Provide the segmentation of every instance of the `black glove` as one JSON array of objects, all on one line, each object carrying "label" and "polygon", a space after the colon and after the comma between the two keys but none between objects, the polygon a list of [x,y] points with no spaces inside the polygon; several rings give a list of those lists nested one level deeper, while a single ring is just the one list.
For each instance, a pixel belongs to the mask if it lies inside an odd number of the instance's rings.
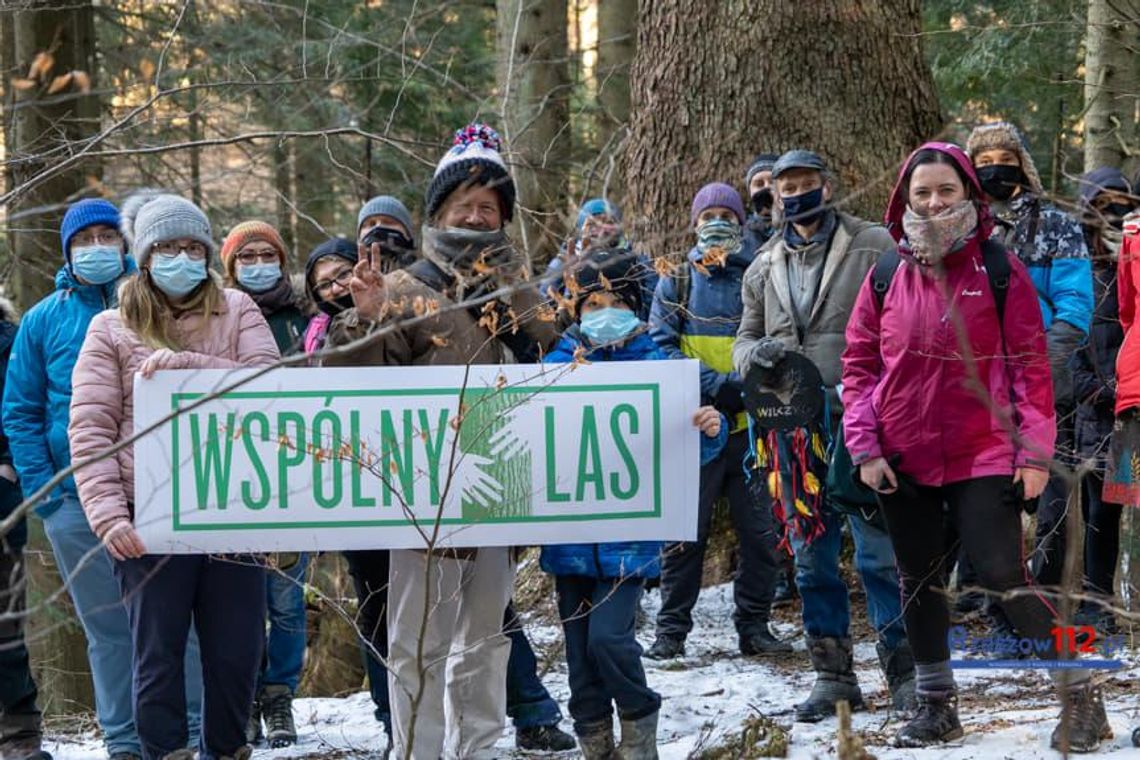
[{"label": "black glove", "polygon": [[727,417],[731,418],[745,409],[744,404],[742,387],[737,381],[725,381],[717,392],[713,402],[714,406]]}]

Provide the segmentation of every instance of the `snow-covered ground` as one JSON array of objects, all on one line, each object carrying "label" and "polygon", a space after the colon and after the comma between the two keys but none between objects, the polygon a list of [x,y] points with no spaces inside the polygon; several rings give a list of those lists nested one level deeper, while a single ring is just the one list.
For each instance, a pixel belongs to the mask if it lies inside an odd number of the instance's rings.
[{"label": "snow-covered ground", "polygon": [[[835,719],[813,725],[792,723],[791,705],[805,695],[813,680],[797,619],[776,625],[780,634],[793,640],[797,654],[781,662],[748,659],[739,654],[731,617],[732,606],[731,585],[706,588],[695,611],[696,626],[683,660],[666,663],[646,662],[649,683],[664,696],[659,736],[661,758],[671,760],[699,756],[699,750],[719,743],[757,712],[771,717],[789,732],[789,758],[826,758],[835,756]],[[886,712],[887,687],[879,670],[873,642],[858,643],[856,653],[859,680],[873,710],[855,714],[852,724],[870,751],[882,760],[1006,758],[1017,760],[1060,757],[1047,746],[1057,717],[1050,681],[1044,671],[958,671],[965,739],[927,751],[890,749],[888,742],[900,723]],[[300,740],[296,746],[285,750],[258,749],[254,758],[378,758],[384,745],[383,732],[372,719],[368,694],[362,693],[343,699],[301,699],[294,704]],[[1140,758],[1140,749],[1131,748],[1131,728],[1140,724],[1140,690],[1135,687],[1140,671],[1140,658],[1126,652],[1127,669],[1102,674],[1114,737],[1098,753],[1116,758]],[[97,738],[91,737],[56,737],[47,747],[58,760],[100,760],[105,757]],[[559,661],[543,679],[563,707],[568,697],[565,664]],[[533,625],[527,628],[538,650],[555,641],[560,631],[554,626]],[[513,731],[507,728],[499,745],[505,757],[515,757]],[[644,605],[651,615],[660,598],[652,592]],[[649,645],[652,630],[645,630],[641,642]]]}]

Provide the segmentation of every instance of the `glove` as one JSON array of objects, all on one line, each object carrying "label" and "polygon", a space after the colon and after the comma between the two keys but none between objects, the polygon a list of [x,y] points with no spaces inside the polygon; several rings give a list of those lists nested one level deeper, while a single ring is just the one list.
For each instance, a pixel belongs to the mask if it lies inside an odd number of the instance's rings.
[{"label": "glove", "polygon": [[781,340],[770,338],[766,338],[759,341],[752,349],[750,356],[751,364],[758,365],[765,368],[772,368],[783,359],[785,352],[785,348]]},{"label": "glove", "polygon": [[735,381],[725,381],[716,394],[713,404],[717,409],[727,417],[732,418],[737,414],[744,411],[743,390],[741,385]]},{"label": "glove", "polygon": [[1070,360],[1085,340],[1084,332],[1062,320],[1055,320],[1047,334],[1047,346],[1054,391],[1054,404],[1057,409],[1063,411],[1072,409],[1075,404],[1072,372],[1069,365]]}]

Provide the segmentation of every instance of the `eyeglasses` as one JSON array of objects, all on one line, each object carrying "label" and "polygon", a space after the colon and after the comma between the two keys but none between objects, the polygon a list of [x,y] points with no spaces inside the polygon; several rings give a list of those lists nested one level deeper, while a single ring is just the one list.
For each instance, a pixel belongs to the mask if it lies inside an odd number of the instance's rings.
[{"label": "eyeglasses", "polygon": [[246,265],[254,265],[260,263],[273,263],[279,260],[279,252],[274,248],[267,248],[258,250],[244,250],[236,254],[236,259],[239,264]]},{"label": "eyeglasses", "polygon": [[105,231],[100,233],[83,232],[77,233],[72,239],[72,245],[82,247],[94,244],[101,245],[109,245],[120,244],[122,241],[122,237],[118,231]]},{"label": "eyeglasses", "polygon": [[172,258],[177,256],[184,252],[191,260],[200,260],[205,259],[208,251],[207,247],[203,244],[199,242],[171,241],[163,241],[152,245],[151,250],[153,254]]},{"label": "eyeglasses", "polygon": [[350,267],[342,270],[329,279],[320,281],[316,283],[314,289],[317,295],[324,297],[330,293],[334,285],[339,285],[343,288],[347,288],[353,276],[353,271]]}]

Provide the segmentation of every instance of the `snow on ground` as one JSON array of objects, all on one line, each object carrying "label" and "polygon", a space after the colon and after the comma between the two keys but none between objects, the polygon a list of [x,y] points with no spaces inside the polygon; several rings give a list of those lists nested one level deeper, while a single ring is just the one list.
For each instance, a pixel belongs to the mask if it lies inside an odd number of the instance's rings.
[{"label": "snow on ground", "polygon": [[[770,717],[790,732],[789,757],[805,759],[835,757],[835,719],[815,724],[793,724],[791,706],[807,693],[813,680],[797,618],[789,614],[777,627],[779,634],[792,640],[797,653],[783,661],[754,660],[740,656],[731,617],[732,603],[731,584],[705,588],[694,612],[695,629],[688,641],[685,659],[664,663],[645,661],[650,684],[663,695],[659,744],[661,760],[679,760],[693,756],[696,749],[712,747],[758,711]],[[1050,681],[1044,671],[959,670],[960,712],[967,734],[962,741],[927,750],[895,750],[888,743],[900,723],[886,712],[887,694],[872,640],[856,646],[857,672],[872,711],[854,714],[852,727],[861,734],[868,749],[882,760],[971,760],[978,758],[1025,760],[1060,757],[1047,746],[1057,717]],[[294,708],[301,741],[294,747],[281,750],[258,749],[254,756],[259,759],[312,758],[379,758],[385,742],[382,731],[373,719],[368,694],[362,693],[343,699],[300,699]],[[1140,656],[1126,654],[1126,668],[1104,676],[1106,697],[1115,738],[1103,745],[1099,754],[1119,758],[1140,758],[1130,742],[1131,728],[1140,724],[1140,690],[1133,688],[1140,673]],[[58,760],[101,760],[105,755],[96,737],[56,737],[47,747]],[[564,710],[569,695],[564,662],[558,662],[543,679]],[[532,625],[527,629],[538,650],[554,642],[561,632],[554,626]],[[515,757],[513,731],[508,728],[499,744],[504,757]],[[644,603],[651,620],[660,599],[653,591]],[[647,647],[652,637],[651,625],[642,631],[641,642]]]}]

